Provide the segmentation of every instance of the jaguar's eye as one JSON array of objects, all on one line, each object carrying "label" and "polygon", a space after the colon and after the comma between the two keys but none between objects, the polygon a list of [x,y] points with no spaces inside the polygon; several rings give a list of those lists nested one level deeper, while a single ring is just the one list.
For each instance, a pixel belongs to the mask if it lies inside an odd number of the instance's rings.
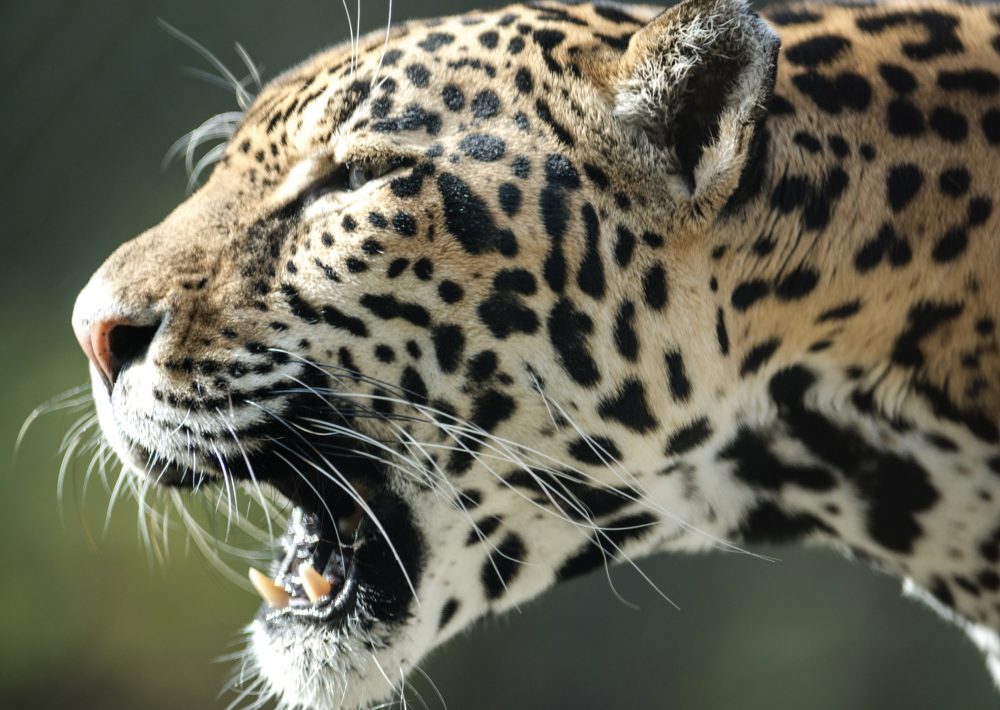
[{"label": "jaguar's eye", "polygon": [[348,176],[348,186],[350,190],[357,190],[364,186],[371,178],[371,172],[369,166],[363,163],[355,163],[349,167]]},{"label": "jaguar's eye", "polygon": [[348,167],[348,188],[353,191],[359,189],[369,182],[389,172],[392,168],[388,163],[375,163],[366,161],[350,164]]},{"label": "jaguar's eye", "polygon": [[413,160],[401,159],[400,160],[380,161],[363,160],[356,162],[338,163],[327,173],[299,193],[297,198],[290,204],[296,208],[303,208],[330,193],[339,193],[359,190],[369,182],[385,175],[398,168],[413,165]]}]

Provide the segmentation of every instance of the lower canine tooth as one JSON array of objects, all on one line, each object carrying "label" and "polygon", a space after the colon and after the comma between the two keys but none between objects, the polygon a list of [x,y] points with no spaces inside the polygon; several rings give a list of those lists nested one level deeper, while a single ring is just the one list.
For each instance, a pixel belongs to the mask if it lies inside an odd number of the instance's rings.
[{"label": "lower canine tooth", "polygon": [[330,594],[332,587],[331,583],[324,578],[310,563],[304,563],[299,566],[298,571],[301,582],[307,596],[312,603],[316,603],[322,598]]},{"label": "lower canine tooth", "polygon": [[278,585],[268,576],[256,569],[251,567],[248,573],[249,578],[252,584],[258,592],[268,604],[272,608],[280,609],[288,606],[290,599],[289,595],[282,587]]}]

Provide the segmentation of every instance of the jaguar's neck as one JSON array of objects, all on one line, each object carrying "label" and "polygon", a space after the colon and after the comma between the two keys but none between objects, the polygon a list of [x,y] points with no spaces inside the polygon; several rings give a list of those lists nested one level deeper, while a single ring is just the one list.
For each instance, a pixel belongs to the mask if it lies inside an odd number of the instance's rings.
[{"label": "jaguar's neck", "polygon": [[755,198],[724,220],[728,223],[704,249],[705,279],[712,294],[702,313],[712,345],[717,386],[700,406],[728,413],[712,420],[712,447],[687,450],[693,432],[679,431],[677,466],[708,482],[706,509],[715,505],[711,481],[730,480],[747,493],[729,515],[740,522],[726,533],[750,542],[821,538],[842,543],[886,569],[913,580],[963,617],[1000,629],[1000,518],[997,507],[1000,496],[1000,361],[995,327],[1000,308],[992,285],[978,283],[962,265],[946,267],[934,259],[948,224],[959,224],[978,259],[995,259],[990,199],[970,193],[957,214],[943,217],[929,192],[946,188],[948,167],[941,165],[926,173],[902,162],[885,147],[845,141],[846,129],[833,123],[821,132],[798,124],[794,115],[778,115],[768,120],[761,185]]}]

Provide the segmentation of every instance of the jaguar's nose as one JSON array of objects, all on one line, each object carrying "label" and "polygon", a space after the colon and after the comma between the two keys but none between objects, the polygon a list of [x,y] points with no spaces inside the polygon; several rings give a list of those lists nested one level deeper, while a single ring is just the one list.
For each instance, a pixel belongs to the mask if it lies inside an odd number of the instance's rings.
[{"label": "jaguar's nose", "polygon": [[148,351],[161,325],[161,319],[154,316],[132,317],[116,311],[113,304],[94,304],[88,296],[94,292],[88,287],[80,296],[75,307],[72,321],[75,334],[85,354],[96,368],[110,391],[125,368],[144,357]]},{"label": "jaguar's nose", "polygon": [[120,374],[127,366],[145,355],[159,327],[158,325],[139,326],[123,322],[98,320],[76,332],[77,337],[85,353],[92,363],[97,367],[109,389],[112,389]]}]

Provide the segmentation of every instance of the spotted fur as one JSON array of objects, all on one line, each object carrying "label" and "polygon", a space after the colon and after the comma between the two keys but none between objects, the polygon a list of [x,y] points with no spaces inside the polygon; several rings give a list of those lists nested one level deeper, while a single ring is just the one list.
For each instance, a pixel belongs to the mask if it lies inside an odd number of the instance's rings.
[{"label": "spotted fur", "polygon": [[[385,44],[380,34],[318,55],[269,84],[257,97],[207,183],[159,225],[117,250],[80,295],[77,326],[115,317],[156,332],[127,362],[111,393],[94,381],[103,431],[138,473],[263,479],[286,492],[296,479],[286,459],[325,465],[303,422],[342,425],[347,442],[387,441],[364,485],[378,491],[384,541],[364,561],[379,571],[352,616],[339,626],[258,619],[252,627],[258,668],[288,704],[358,707],[390,692],[380,668],[410,670],[426,653],[476,620],[526,601],[564,579],[655,551],[794,541],[834,544],[907,581],[906,587],[969,632],[1000,679],[1000,353],[998,349],[1000,149],[1000,12],[990,6],[934,3],[771,7],[761,19],[740,0],[689,0],[673,8],[543,3],[397,26]],[[351,191],[336,177],[345,165],[381,166],[386,173]]]}]

